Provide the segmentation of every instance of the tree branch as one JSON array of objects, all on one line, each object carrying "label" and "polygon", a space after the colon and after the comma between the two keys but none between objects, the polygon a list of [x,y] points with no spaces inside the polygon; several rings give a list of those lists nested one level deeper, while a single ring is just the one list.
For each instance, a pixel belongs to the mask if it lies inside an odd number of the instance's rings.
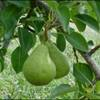
[{"label": "tree branch", "polygon": [[97,52],[95,51],[98,50],[100,47],[100,45],[98,45],[92,49],[91,50],[88,54],[90,57],[93,53]]},{"label": "tree branch", "polygon": [[80,52],[80,53],[88,64],[89,64],[91,68],[94,72],[97,80],[100,80],[100,66],[97,65],[91,57],[91,55],[90,57],[88,53],[84,53]]}]

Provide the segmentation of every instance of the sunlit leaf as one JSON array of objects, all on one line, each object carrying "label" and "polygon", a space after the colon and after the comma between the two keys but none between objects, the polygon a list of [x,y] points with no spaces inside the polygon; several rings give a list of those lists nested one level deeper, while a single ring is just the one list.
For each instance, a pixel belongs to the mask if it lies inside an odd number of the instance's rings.
[{"label": "sunlit leaf", "polygon": [[68,7],[64,5],[59,5],[58,7],[57,16],[64,30],[64,31],[68,31],[68,27],[69,23],[70,15]]},{"label": "sunlit leaf", "polygon": [[67,40],[72,46],[81,51],[86,52],[88,51],[88,45],[84,37],[80,34],[76,32],[71,32],[71,33],[66,35],[66,38]]},{"label": "sunlit leaf", "polygon": [[99,32],[99,25],[97,20],[90,16],[85,14],[80,14],[76,15],[76,18],[83,22],[83,23],[87,25],[96,31]]}]

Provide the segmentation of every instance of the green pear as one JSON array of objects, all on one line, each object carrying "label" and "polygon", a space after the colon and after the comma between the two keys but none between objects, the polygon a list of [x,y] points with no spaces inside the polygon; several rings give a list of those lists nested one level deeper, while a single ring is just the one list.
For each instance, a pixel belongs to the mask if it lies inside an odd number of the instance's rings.
[{"label": "green pear", "polygon": [[68,74],[69,70],[69,65],[67,59],[61,52],[53,43],[49,42],[46,43],[46,44],[49,50],[49,53],[52,60],[55,64],[56,66],[56,78],[60,78],[63,77]]},{"label": "green pear", "polygon": [[49,55],[48,48],[43,44],[39,44],[33,51],[32,53],[27,59],[24,64],[23,68],[23,72],[26,79],[27,80],[32,84],[35,85],[39,86],[48,84],[48,83],[54,79],[56,75],[56,69],[55,65],[51,59]]}]

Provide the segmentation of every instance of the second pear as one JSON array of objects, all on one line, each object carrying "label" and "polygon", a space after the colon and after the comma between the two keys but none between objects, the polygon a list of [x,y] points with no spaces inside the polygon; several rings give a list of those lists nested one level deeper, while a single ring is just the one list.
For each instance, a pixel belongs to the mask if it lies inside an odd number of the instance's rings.
[{"label": "second pear", "polygon": [[48,48],[49,52],[49,54],[56,67],[56,78],[60,78],[63,77],[68,74],[69,70],[69,66],[68,62],[66,58],[62,53],[53,43],[49,42],[46,43],[46,44]]}]

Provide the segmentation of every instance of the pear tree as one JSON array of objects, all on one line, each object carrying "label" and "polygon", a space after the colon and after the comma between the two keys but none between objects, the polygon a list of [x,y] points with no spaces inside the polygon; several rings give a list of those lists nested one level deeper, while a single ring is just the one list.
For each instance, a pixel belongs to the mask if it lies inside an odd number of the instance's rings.
[{"label": "pear tree", "polygon": [[[62,84],[58,86],[53,90],[48,98],[56,98],[57,96],[66,94],[72,92],[76,93],[77,95],[76,99],[100,99],[100,65],[96,63],[96,62],[93,58],[92,60],[92,55],[100,48],[100,44],[98,45],[94,45],[93,40],[87,41],[86,37],[84,35],[87,26],[89,27],[97,33],[99,34],[100,32],[100,0],[96,1],[94,0],[90,1],[86,0],[87,1],[79,0],[0,0],[0,70],[1,74],[4,71],[5,67],[5,58],[6,54],[8,51],[7,50],[11,41],[17,39],[19,43],[19,44],[12,53],[11,56],[11,60],[12,66],[14,70],[17,74],[21,72],[24,74],[24,78],[31,84],[35,86],[43,86],[47,85],[52,81],[65,77],[65,76],[68,77],[69,73],[73,73],[72,74],[75,79],[75,85],[73,86],[69,85],[66,81],[66,84]],[[72,59],[67,55],[64,54],[64,51],[69,48],[66,45],[67,41],[69,43],[72,48],[74,58],[75,62],[70,65],[68,60]],[[80,59],[79,54],[84,60],[84,62],[81,62]],[[90,48],[91,44],[94,47]],[[71,27],[74,25],[76,27]],[[77,93],[75,92],[78,91]]]}]

